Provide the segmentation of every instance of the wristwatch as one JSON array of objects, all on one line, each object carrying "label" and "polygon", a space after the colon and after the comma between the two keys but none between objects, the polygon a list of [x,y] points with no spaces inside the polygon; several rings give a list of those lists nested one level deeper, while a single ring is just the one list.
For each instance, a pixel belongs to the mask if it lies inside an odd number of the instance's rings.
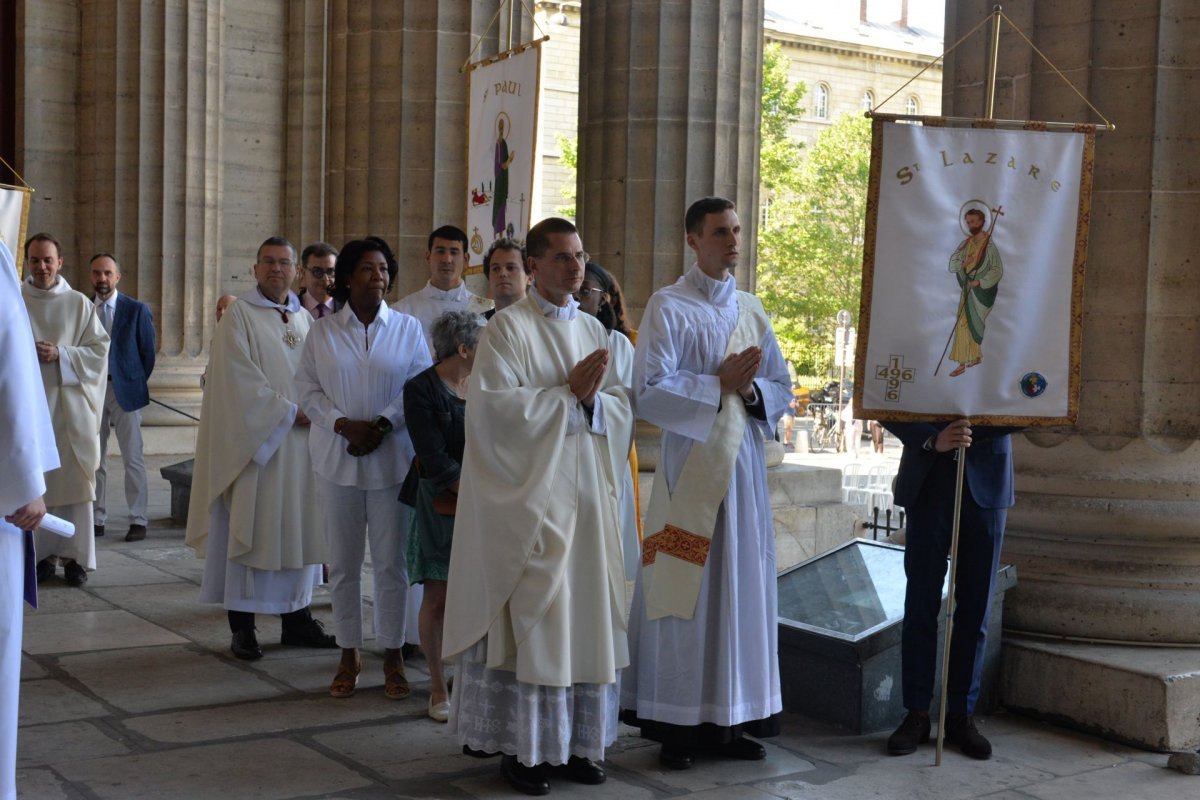
[{"label": "wristwatch", "polygon": [[378,431],[386,435],[391,433],[394,429],[392,422],[386,416],[380,415],[375,419],[374,424]]},{"label": "wristwatch", "polygon": [[339,417],[335,422],[333,428],[335,435],[341,435],[344,428],[348,421],[348,417]]}]

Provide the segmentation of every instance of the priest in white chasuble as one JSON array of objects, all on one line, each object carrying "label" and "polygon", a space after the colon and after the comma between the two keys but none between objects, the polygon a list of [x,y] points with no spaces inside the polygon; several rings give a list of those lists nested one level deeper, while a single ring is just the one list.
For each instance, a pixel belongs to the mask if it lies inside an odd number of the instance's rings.
[{"label": "priest in white chasuble", "polygon": [[760,301],[736,289],[733,271],[738,266],[741,229],[732,201],[713,197],[695,201],[685,216],[686,239],[697,261],[676,283],[653,294],[643,314],[634,362],[633,387],[638,416],[663,428],[662,446],[644,529],[642,565],[630,614],[631,667],[622,676],[622,703],[628,723],[642,727],[642,735],[662,743],[660,761],[670,769],[688,769],[699,750],[722,757],[750,760],[765,758],[765,748],[742,735],[774,736],[782,707],[777,658],[777,607],[774,533],[763,446],[792,399],[789,372]]},{"label": "priest in white chasuble", "polygon": [[95,472],[100,462],[99,429],[107,378],[109,339],[90,299],[71,288],[60,272],[63,265],[60,245],[50,234],[37,233],[25,243],[27,278],[21,288],[35,342],[35,347],[61,465],[59,469],[46,475],[45,501],[50,513],[74,523],[75,535],[67,538],[45,531],[35,532],[35,546],[38,558],[37,577],[43,581],[55,573],[55,559],[62,563],[68,584],[80,587],[87,579],[87,571],[96,569],[92,504],[95,498]]},{"label": "priest in white chasuble", "polygon": [[549,791],[550,764],[568,779],[583,783],[603,783],[604,771],[596,764],[617,735],[617,672],[628,664],[618,496],[631,445],[632,414],[628,391],[610,366],[608,333],[597,319],[580,312],[572,295],[581,288],[587,256],[573,224],[552,217],[531,228],[525,244],[537,289],[492,319],[480,340],[468,390],[465,450],[448,582],[443,654],[459,663],[449,719],[462,745],[475,751],[504,754],[500,769],[514,789],[535,795]]},{"label": "priest in white chasuble", "polygon": [[309,611],[312,587],[321,581],[321,565],[326,559],[326,543],[307,443],[309,420],[299,408],[294,377],[312,319],[289,288],[296,272],[296,250],[285,238],[271,237],[260,246],[254,267],[256,284],[225,311],[214,336],[203,397],[186,541],[206,563],[201,588],[201,602],[222,603],[228,612],[233,656],[249,661],[262,656],[255,629],[255,613],[282,614],[282,645],[334,648],[336,643]]},{"label": "priest in white chasuble", "polygon": [[13,256],[0,240],[0,318],[5,322],[0,327],[0,800],[16,800],[15,782],[24,598],[36,603],[36,587],[26,585],[35,578],[27,573],[26,551],[33,549],[30,531],[36,529],[45,514],[46,474],[60,466],[53,429],[43,390],[34,339],[22,299]]}]

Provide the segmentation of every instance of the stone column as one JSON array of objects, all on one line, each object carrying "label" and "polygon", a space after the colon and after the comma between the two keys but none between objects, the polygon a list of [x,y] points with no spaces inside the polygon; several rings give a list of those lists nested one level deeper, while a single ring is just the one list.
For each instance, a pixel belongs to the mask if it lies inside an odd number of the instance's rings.
[{"label": "stone column", "polygon": [[[1196,748],[1200,741],[1195,712],[1200,703],[1200,500],[1196,440],[1200,427],[1200,282],[1195,280],[1194,221],[1200,202],[1200,136],[1191,114],[1200,58],[1191,44],[1200,33],[1200,9],[1180,0],[1144,5],[1095,0],[1006,2],[1005,11],[1118,128],[1098,135],[1085,299],[1080,421],[1072,430],[1027,432],[1016,445],[1017,503],[1009,517],[1004,558],[1018,566],[1019,585],[1006,602],[1003,701],[1152,748]],[[1015,34],[1002,38],[996,117],[1097,122],[1095,115]],[[947,61],[946,114],[982,115],[986,49],[981,40]],[[952,42],[991,10],[991,0],[969,0],[948,6],[946,40]]]},{"label": "stone column", "polygon": [[[326,232],[330,241],[339,242],[372,234],[379,235],[392,244],[402,267],[393,293],[401,296],[422,287],[428,278],[424,257],[429,232],[442,224],[465,225],[467,76],[459,71],[496,12],[496,3],[477,0],[407,3],[364,3],[353,0],[330,0]],[[472,62],[496,53],[508,39],[507,11],[471,57]],[[532,20],[522,12],[513,32],[514,42],[532,39]]]},{"label": "stone column", "polygon": [[743,229],[743,266],[737,273],[739,288],[753,290],[758,210],[759,123],[761,115],[762,0],[666,0],[654,3],[629,0],[583,3],[581,24],[578,218],[586,248],[617,276],[636,322],[652,291],[678,278],[691,262],[683,231],[683,216],[689,202],[706,195],[723,195],[736,202]]}]

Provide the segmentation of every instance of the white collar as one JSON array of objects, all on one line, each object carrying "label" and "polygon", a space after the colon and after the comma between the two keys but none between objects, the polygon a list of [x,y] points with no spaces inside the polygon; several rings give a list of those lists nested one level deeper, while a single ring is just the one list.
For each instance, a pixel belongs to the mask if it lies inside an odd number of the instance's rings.
[{"label": "white collar", "polygon": [[702,271],[697,264],[693,264],[684,279],[698,291],[715,306],[725,306],[736,303],[736,283],[733,276],[729,275],[722,281],[715,280]]},{"label": "white collar", "polygon": [[467,288],[465,281],[460,280],[459,285],[449,290],[442,290],[434,286],[431,282],[427,282],[426,286],[423,291],[426,296],[435,299],[446,301],[462,301],[468,299],[471,293]]},{"label": "white collar", "polygon": [[527,294],[533,297],[543,316],[547,318],[568,321],[575,319],[578,315],[579,303],[572,297],[568,296],[567,306],[557,306],[545,298],[535,288],[531,288]]},{"label": "white collar", "polygon": [[119,293],[115,288],[107,300],[100,300],[98,295],[95,300],[95,305],[98,307],[102,305],[106,305],[115,310],[116,299]]},{"label": "white collar", "polygon": [[255,306],[279,310],[285,310],[291,313],[299,312],[303,308],[297,296],[289,290],[288,294],[287,303],[282,305],[268,299],[260,291],[256,284],[237,298]]},{"label": "white collar", "polygon": [[25,279],[23,290],[35,297],[40,296],[46,297],[56,295],[65,294],[72,291],[67,279],[60,274],[56,277],[56,282],[48,289],[41,289],[35,286],[31,275]]},{"label": "white collar", "polygon": [[[334,315],[334,319],[340,321],[343,326],[350,326],[360,324],[352,308],[348,299],[339,311]],[[375,318],[371,324],[379,323],[380,326],[387,327],[389,322],[390,316],[394,313],[399,313],[391,311],[386,300],[381,302]]]}]

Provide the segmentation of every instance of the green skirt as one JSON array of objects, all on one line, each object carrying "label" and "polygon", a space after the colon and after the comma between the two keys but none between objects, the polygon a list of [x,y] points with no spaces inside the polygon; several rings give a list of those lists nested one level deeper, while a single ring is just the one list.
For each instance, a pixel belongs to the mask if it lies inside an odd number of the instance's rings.
[{"label": "green skirt", "polygon": [[433,509],[432,498],[436,491],[433,481],[420,479],[415,507],[410,517],[407,554],[409,584],[422,583],[426,580],[447,581],[453,532],[455,517],[436,513]]}]

